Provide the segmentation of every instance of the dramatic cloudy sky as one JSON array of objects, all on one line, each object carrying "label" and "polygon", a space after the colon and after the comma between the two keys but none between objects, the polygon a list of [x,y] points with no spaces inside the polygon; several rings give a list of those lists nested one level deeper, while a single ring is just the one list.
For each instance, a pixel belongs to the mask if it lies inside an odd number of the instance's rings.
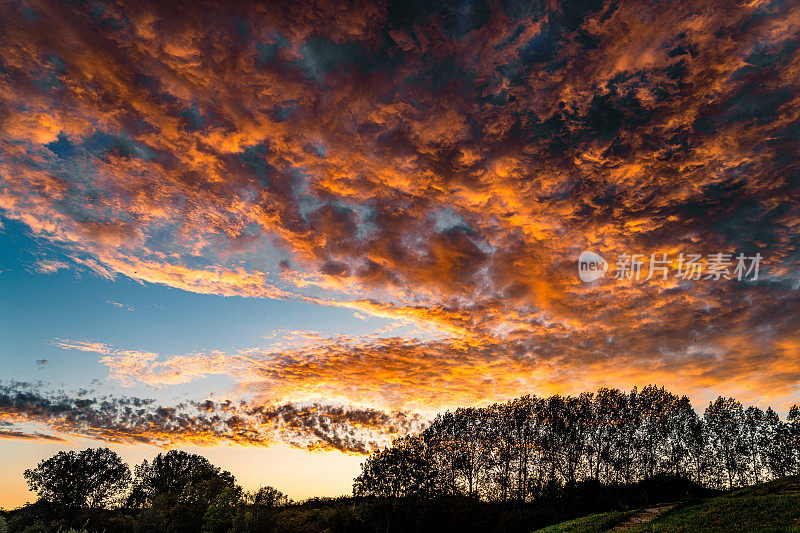
[{"label": "dramatic cloudy sky", "polygon": [[[295,496],[346,493],[365,453],[396,435],[415,430],[436,410],[506,399],[526,393],[547,394],[656,383],[691,396],[698,406],[719,393],[783,410],[799,397],[800,169],[800,3],[776,0],[650,2],[548,1],[199,3],[147,1],[18,1],[0,2],[0,485],[9,487],[0,506],[27,500],[20,471],[58,449],[107,442],[133,462],[154,454],[163,446],[188,446],[231,470],[250,488],[267,482]],[[605,277],[587,284],[578,278],[578,257],[586,249],[601,254],[610,264]],[[641,279],[615,279],[624,253],[644,256]],[[730,279],[706,279],[714,253],[731,254]],[[678,277],[679,255],[699,254],[700,279]],[[761,257],[758,277],[736,275],[739,254]],[[646,275],[651,253],[670,262],[666,278]]]}]

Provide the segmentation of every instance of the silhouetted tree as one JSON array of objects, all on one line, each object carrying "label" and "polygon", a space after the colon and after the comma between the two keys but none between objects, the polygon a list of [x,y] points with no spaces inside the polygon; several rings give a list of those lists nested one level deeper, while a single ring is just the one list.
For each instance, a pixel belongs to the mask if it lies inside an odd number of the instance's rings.
[{"label": "silhouetted tree", "polygon": [[763,460],[769,474],[773,477],[781,477],[789,474],[792,472],[794,460],[789,424],[782,422],[777,413],[769,407],[765,413],[764,431],[762,443],[763,449]]},{"label": "silhouetted tree", "polygon": [[619,424],[614,445],[613,465],[615,472],[615,482],[631,483],[635,476],[636,443],[635,438],[640,419],[640,412],[638,408],[638,389],[635,388],[627,395],[619,413]]},{"label": "silhouetted tree", "polygon": [[235,485],[233,476],[210,463],[206,458],[198,455],[176,450],[171,450],[165,453],[160,453],[150,463],[146,460],[135,468],[134,484],[130,502],[135,505],[144,505],[157,495],[169,495],[178,497],[199,484],[211,482],[212,485],[218,485],[222,488]]},{"label": "silhouetted tree", "polygon": [[741,430],[744,422],[744,411],[741,403],[732,398],[720,398],[710,403],[704,414],[704,418],[708,432],[711,451],[718,469],[718,475],[726,476],[729,489],[734,486],[734,478],[742,473],[744,462],[743,452],[745,452],[744,437]]},{"label": "silhouetted tree", "polygon": [[536,425],[534,417],[534,406],[536,399],[529,396],[524,396],[511,402],[509,411],[510,437],[516,450],[516,499],[520,501],[527,501],[530,489],[531,465],[536,445]]},{"label": "silhouetted tree", "polygon": [[650,385],[627,394],[615,389],[600,389],[594,394],[540,398],[529,396],[481,408],[463,408],[441,414],[418,436],[396,440],[393,446],[368,457],[354,486],[355,494],[400,498],[413,495],[466,496],[495,501],[522,500],[551,495],[588,479],[599,483],[628,485],[646,479],[683,479],[714,487],[726,487],[760,481],[798,471],[800,443],[800,408],[793,407],[784,423],[772,409],[744,408],[737,400],[721,397],[711,403],[700,418],[687,396],[678,396],[661,387]]},{"label": "silhouetted tree", "polygon": [[95,508],[115,505],[128,489],[131,478],[130,469],[115,452],[107,448],[91,448],[78,452],[74,451],[60,452],[46,460],[41,461],[35,468],[26,470],[23,474],[30,488],[36,492],[41,499],[68,507]]},{"label": "silhouetted tree", "polygon": [[280,491],[270,486],[263,486],[253,493],[248,493],[245,497],[248,504],[272,508],[285,506],[291,503],[291,499]]},{"label": "silhouetted tree", "polygon": [[686,430],[683,437],[686,444],[687,452],[687,476],[693,479],[696,483],[701,484],[706,482],[707,473],[710,467],[710,455],[708,433],[704,421],[699,416],[695,416],[687,421]]},{"label": "silhouetted tree", "polygon": [[[133,491],[129,500],[131,505],[145,508],[139,516],[138,521],[141,531],[198,532],[203,526],[204,518],[208,510],[222,493],[231,496],[237,489],[233,475],[213,465],[204,457],[182,451],[173,450],[157,455],[152,462],[145,461],[135,468]],[[222,510],[229,498],[220,501],[220,512],[213,515],[215,519],[224,514]]]},{"label": "silhouetted tree", "polygon": [[746,451],[748,468],[747,469],[749,476],[754,483],[759,483],[763,477],[763,472],[766,466],[766,453],[768,442],[768,421],[766,413],[757,407],[751,406],[744,411],[744,416],[741,429],[743,442],[742,445]]},{"label": "silhouetted tree", "polygon": [[788,431],[787,429],[789,444],[788,448],[791,450],[791,470],[793,473],[800,474],[800,406],[794,404],[790,409],[787,419],[788,423]]},{"label": "silhouetted tree", "polygon": [[227,533],[232,529],[239,505],[242,503],[242,498],[243,494],[241,488],[237,486],[228,486],[223,489],[216,495],[207,508],[203,516],[203,524],[202,533]]},{"label": "silhouetted tree", "polygon": [[392,446],[370,456],[362,466],[362,473],[355,479],[354,492],[357,496],[377,496],[394,498],[426,494],[433,485],[432,468],[426,457],[424,440],[417,436],[409,436],[395,440]]},{"label": "silhouetted tree", "polygon": [[279,509],[290,504],[291,500],[285,495],[273,487],[264,486],[252,493],[245,493],[238,507],[233,520],[232,533],[264,533],[272,531],[275,527],[276,513]]}]

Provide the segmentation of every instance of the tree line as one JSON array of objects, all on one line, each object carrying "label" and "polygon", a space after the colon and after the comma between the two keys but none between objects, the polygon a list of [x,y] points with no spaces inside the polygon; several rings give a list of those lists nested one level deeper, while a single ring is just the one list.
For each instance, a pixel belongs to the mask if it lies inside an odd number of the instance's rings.
[{"label": "tree line", "polygon": [[661,476],[687,480],[705,487],[721,489],[752,484],[800,472],[800,408],[793,406],[784,421],[770,408],[746,407],[733,398],[720,397],[710,403],[700,417],[687,397],[674,394],[661,387],[651,385],[626,393],[618,389],[604,388],[575,396],[554,395],[546,398],[527,396],[481,408],[463,408],[441,414],[421,433],[396,439],[391,446],[369,456],[354,484],[354,495],[400,498],[461,495],[485,501],[532,501],[586,480],[603,485],[627,485]]},{"label": "tree line", "polygon": [[28,531],[53,531],[79,524],[93,530],[118,531],[210,533],[273,531],[275,510],[290,504],[290,499],[275,488],[266,486],[254,492],[246,492],[237,484],[232,474],[212,464],[202,456],[177,450],[160,453],[151,461],[145,460],[132,471],[117,453],[107,448],[92,448],[81,451],[60,452],[23,473],[30,488],[38,494],[39,501],[13,517]]},{"label": "tree line", "polygon": [[75,528],[84,531],[131,533],[252,533],[302,533],[523,532],[594,512],[639,508],[660,502],[699,497],[738,486],[753,484],[800,472],[800,408],[793,406],[784,421],[772,409],[746,408],[733,398],[717,398],[699,416],[686,396],[678,396],[661,387],[651,386],[626,392],[605,388],[576,396],[524,397],[479,408],[463,408],[438,415],[424,431],[395,440],[392,445],[367,457],[354,481],[352,497],[316,498],[297,504],[270,486],[251,493],[243,490],[231,474],[198,455],[172,449],[130,469],[115,452],[107,448],[60,452],[23,473],[40,500],[13,511],[0,511],[0,532],[50,533]]}]

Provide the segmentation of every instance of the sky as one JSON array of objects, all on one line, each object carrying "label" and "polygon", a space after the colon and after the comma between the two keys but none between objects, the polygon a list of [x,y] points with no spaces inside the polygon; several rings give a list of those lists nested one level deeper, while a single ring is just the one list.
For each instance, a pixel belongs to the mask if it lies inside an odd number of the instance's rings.
[{"label": "sky", "polygon": [[12,507],[33,499],[20,474],[56,451],[107,444],[132,465],[172,447],[195,451],[234,473],[246,489],[269,483],[295,498],[347,494],[365,454],[420,428],[438,411],[514,398],[658,384],[690,397],[697,407],[721,394],[785,413],[800,397],[799,266],[800,214],[800,3],[785,1],[482,1],[169,3],[149,1],[18,1],[0,3],[0,481],[0,506]]}]

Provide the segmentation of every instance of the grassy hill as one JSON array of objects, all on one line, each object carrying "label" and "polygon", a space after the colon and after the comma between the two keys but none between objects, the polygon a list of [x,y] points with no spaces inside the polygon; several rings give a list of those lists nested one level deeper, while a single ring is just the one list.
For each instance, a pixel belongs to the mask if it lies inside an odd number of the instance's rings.
[{"label": "grassy hill", "polygon": [[713,532],[800,532],[800,477],[796,476],[733,491],[721,496],[680,503],[652,520],[642,524],[626,524],[627,519],[636,516],[636,511],[614,512],[591,515],[538,530],[536,533],[553,533],[568,532],[583,533],[607,531],[622,525],[627,525],[624,530],[641,533],[648,532],[692,532],[696,531]]},{"label": "grassy hill", "polygon": [[594,514],[564,522],[538,530],[534,533],[546,533],[599,532],[606,531],[615,526],[623,522],[635,513],[635,511],[614,511],[610,512]]}]

